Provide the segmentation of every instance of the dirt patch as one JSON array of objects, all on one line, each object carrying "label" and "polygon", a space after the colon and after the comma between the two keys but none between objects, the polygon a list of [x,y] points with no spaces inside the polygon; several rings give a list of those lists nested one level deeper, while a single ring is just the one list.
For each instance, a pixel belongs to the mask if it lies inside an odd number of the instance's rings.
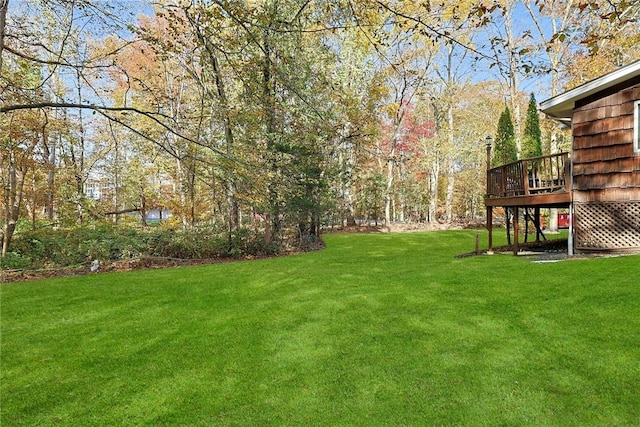
[{"label": "dirt patch", "polygon": [[[545,241],[521,243],[519,245],[519,254],[535,255],[542,256],[553,256],[558,257],[562,255],[566,256],[568,249],[568,243],[567,239],[555,239]],[[496,247],[492,248],[494,253],[513,253],[513,245],[506,245],[504,246]],[[458,255],[457,258],[461,258],[479,255],[487,255],[487,250],[482,250],[477,253],[475,251]]]},{"label": "dirt patch", "polygon": [[25,281],[58,277],[96,274],[107,271],[130,271],[142,269],[163,268],[193,265],[198,265],[233,261],[234,259],[226,259],[186,260],[163,258],[135,258],[119,261],[115,261],[107,263],[101,263],[97,270],[92,271],[90,262],[79,266],[55,268],[35,270],[4,270],[0,272],[0,283],[7,283]]},{"label": "dirt patch", "polygon": [[[535,263],[557,262],[567,260],[573,260],[615,257],[629,255],[633,255],[633,252],[594,252],[580,253],[572,255],[568,255],[568,239],[555,239],[546,241],[522,243],[519,246],[518,256],[523,256]],[[513,254],[513,246],[509,245],[493,248],[493,252],[497,254]],[[487,255],[487,250],[482,250],[478,253],[470,252],[458,255],[456,258],[461,258],[482,255]]]}]

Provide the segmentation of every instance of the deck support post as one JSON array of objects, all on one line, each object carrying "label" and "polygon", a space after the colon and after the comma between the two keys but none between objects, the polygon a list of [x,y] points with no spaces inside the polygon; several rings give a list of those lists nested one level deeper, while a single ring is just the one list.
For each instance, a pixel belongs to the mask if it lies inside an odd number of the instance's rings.
[{"label": "deck support post", "polygon": [[536,206],[534,209],[534,225],[536,229],[536,242],[540,242],[541,227],[540,218],[540,207]]},{"label": "deck support post", "polygon": [[505,225],[507,237],[507,245],[511,245],[512,244],[511,233],[511,216],[512,209],[506,206],[502,209],[504,209],[505,215]]},{"label": "deck support post", "polygon": [[513,251],[514,255],[517,255],[519,250],[518,241],[519,243],[519,207],[515,205],[514,210],[513,226],[514,232],[514,236]]},{"label": "deck support post", "polygon": [[486,226],[488,233],[488,248],[487,253],[492,253],[493,246],[492,229],[493,219],[492,217],[493,209],[491,206],[487,206],[486,209]]},{"label": "deck support post", "polygon": [[572,256],[575,254],[574,251],[574,235],[573,237],[574,231],[573,223],[574,219],[573,218],[574,214],[573,209],[573,205],[572,202],[569,206],[569,224],[568,245],[568,256]]}]

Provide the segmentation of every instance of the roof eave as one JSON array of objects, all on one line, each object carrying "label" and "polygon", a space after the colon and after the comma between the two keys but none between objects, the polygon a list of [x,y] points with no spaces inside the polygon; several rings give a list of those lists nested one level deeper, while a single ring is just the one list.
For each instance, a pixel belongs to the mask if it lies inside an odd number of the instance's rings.
[{"label": "roof eave", "polygon": [[640,75],[640,60],[628,65],[584,84],[540,103],[540,110],[553,119],[565,122],[571,122],[572,113],[576,102],[589,96],[626,81],[636,76]]}]

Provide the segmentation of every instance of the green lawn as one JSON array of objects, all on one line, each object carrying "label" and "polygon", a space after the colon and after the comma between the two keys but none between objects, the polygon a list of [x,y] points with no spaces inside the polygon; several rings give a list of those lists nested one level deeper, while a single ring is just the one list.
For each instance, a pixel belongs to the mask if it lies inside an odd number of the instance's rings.
[{"label": "green lawn", "polygon": [[114,273],[1,285],[1,425],[243,425],[370,425],[602,426],[640,424],[640,260],[639,256],[535,264],[521,257],[498,255],[456,259],[454,255],[474,250],[475,231],[324,236],[328,246],[324,251],[274,259],[183,268]]}]

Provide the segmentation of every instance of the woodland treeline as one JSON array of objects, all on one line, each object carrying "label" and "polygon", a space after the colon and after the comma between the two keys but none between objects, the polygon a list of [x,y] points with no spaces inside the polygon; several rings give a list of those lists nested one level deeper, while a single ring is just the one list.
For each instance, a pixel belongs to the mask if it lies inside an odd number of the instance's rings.
[{"label": "woodland treeline", "polygon": [[[532,95],[541,100],[639,58],[638,1],[503,1],[497,2],[372,0],[162,0],[153,3],[86,0],[0,0],[0,165],[3,256],[11,251],[12,238],[23,230],[78,227],[95,221],[143,225],[153,211],[164,227],[187,230],[204,224],[231,238],[244,230],[260,236],[265,246],[276,247],[289,238],[300,244],[316,241],[323,224],[353,224],[356,220],[432,222],[468,221],[482,215],[486,157],[484,137],[495,136],[499,117],[508,109],[512,118],[516,145],[521,156],[525,114]],[[541,120],[543,153],[567,150],[568,138],[555,124]]]}]

